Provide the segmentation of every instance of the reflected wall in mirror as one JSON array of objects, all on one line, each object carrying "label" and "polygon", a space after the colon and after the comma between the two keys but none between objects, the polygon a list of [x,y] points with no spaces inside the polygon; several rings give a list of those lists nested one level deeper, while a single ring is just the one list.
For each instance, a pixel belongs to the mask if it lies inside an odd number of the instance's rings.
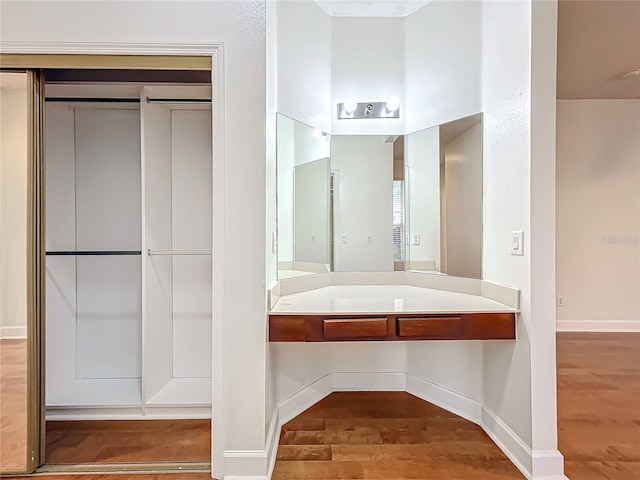
[{"label": "reflected wall in mirror", "polygon": [[[334,178],[334,228],[336,235],[334,242],[334,259],[336,271],[355,272],[381,272],[394,270],[394,230],[396,217],[392,200],[394,193],[394,137],[375,135],[333,135],[331,139],[331,161]],[[405,243],[401,236],[401,243]]]},{"label": "reflected wall in mirror", "polygon": [[331,271],[332,261],[332,232],[331,166],[329,156],[329,136],[325,133],[282,115],[277,114],[277,129],[278,261],[278,279],[283,279]]},{"label": "reflected wall in mirror", "polygon": [[482,114],[468,117],[406,135],[405,140],[405,153],[407,184],[407,221],[408,225],[407,270],[445,274],[458,277],[481,278],[482,270]]},{"label": "reflected wall in mirror", "polygon": [[28,230],[27,226],[28,210],[28,144],[29,140],[28,107],[28,73],[0,72],[0,292],[0,390],[2,397],[0,404],[0,472],[23,472],[27,470],[27,321],[28,313],[27,280]]},{"label": "reflected wall in mirror", "polygon": [[405,270],[472,278],[482,278],[482,114],[477,114],[403,136],[367,135],[334,135],[330,137],[289,118],[279,115],[277,123],[279,279],[331,271],[356,272],[382,272]]}]

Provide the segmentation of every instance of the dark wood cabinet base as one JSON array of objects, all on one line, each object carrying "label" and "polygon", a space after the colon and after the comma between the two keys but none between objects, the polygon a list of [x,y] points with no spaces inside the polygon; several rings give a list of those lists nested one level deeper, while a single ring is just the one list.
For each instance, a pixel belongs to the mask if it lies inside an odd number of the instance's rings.
[{"label": "dark wood cabinet base", "polygon": [[347,341],[396,341],[419,340],[482,340],[515,339],[515,313],[465,313],[461,314],[391,314],[369,315],[283,315],[273,314],[269,316],[269,342],[324,342]]}]

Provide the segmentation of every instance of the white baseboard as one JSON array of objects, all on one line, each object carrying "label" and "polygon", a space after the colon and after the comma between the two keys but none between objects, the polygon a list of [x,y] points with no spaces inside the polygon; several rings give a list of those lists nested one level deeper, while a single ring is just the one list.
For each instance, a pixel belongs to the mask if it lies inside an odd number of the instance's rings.
[{"label": "white baseboard", "polygon": [[533,453],[523,440],[491,410],[483,406],[481,419],[478,423],[493,441],[505,454],[527,479],[533,479],[532,471]]},{"label": "white baseboard", "polygon": [[279,412],[279,408],[276,406],[273,413],[268,432],[266,445],[267,461],[267,478],[270,479],[272,475],[276,460],[280,434],[282,424],[280,421]]},{"label": "white baseboard", "polygon": [[249,479],[264,480],[270,478],[264,474],[267,470],[267,450],[227,450],[223,452],[224,464],[225,480],[237,478],[245,480]]},{"label": "white baseboard", "polygon": [[559,332],[640,332],[640,321],[626,320],[612,321],[590,320],[558,320],[556,323],[556,330]]},{"label": "white baseboard", "polygon": [[382,373],[359,373],[335,372],[331,374],[332,391],[406,391],[406,373],[392,373],[388,372]]},{"label": "white baseboard", "polygon": [[27,327],[17,326],[2,326],[0,329],[0,339],[27,339]]},{"label": "white baseboard", "polygon": [[564,471],[564,456],[557,450],[552,451],[533,451],[533,478],[541,480],[569,480],[564,474],[557,473]]},{"label": "white baseboard", "polygon": [[522,439],[492,411],[482,406],[480,402],[422,378],[403,372],[363,373],[337,372],[327,374],[306,387],[279,402],[274,411],[269,428],[265,450],[237,451],[228,451],[224,452],[225,464],[225,480],[267,480],[271,478],[275,463],[281,429],[283,425],[303,412],[334,391],[405,391],[458,415],[481,426],[494,442],[524,475],[527,479],[544,480],[569,480],[563,474],[563,456],[557,451],[533,452]]},{"label": "white baseboard", "polygon": [[481,419],[482,406],[480,402],[434,383],[408,373],[406,375],[406,392],[449,411],[461,417],[474,423],[479,424]]},{"label": "white baseboard", "polygon": [[174,406],[152,407],[147,407],[145,413],[142,406],[77,406],[73,407],[63,406],[47,406],[46,411],[46,420],[51,421],[67,421],[88,420],[92,421],[101,420],[151,420],[174,419],[211,419],[211,407]]}]

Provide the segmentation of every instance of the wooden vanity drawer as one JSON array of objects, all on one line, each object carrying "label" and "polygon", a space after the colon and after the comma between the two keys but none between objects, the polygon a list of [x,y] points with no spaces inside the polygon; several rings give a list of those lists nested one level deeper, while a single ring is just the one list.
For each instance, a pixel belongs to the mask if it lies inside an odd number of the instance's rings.
[{"label": "wooden vanity drawer", "polygon": [[272,342],[306,342],[307,326],[305,318],[300,316],[283,316],[279,317],[270,317],[269,340]]},{"label": "wooden vanity drawer", "polygon": [[387,317],[381,318],[359,318],[337,319],[323,319],[323,333],[325,339],[377,338],[381,338],[386,337],[388,332],[387,327]]},{"label": "wooden vanity drawer", "polygon": [[443,317],[433,317],[412,317],[406,318],[398,317],[397,322],[397,333],[399,337],[441,337],[454,338],[461,335],[463,325],[461,316]]}]

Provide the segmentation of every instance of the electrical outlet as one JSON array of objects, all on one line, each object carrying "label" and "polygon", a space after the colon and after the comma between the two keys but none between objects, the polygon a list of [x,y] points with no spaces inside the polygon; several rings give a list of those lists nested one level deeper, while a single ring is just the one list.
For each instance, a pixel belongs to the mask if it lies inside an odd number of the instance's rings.
[{"label": "electrical outlet", "polygon": [[366,234],[365,237],[365,243],[367,244],[371,244],[373,243],[372,238],[372,234]]},{"label": "electrical outlet", "polygon": [[413,233],[412,236],[412,245],[420,245],[420,234],[418,233]]}]

